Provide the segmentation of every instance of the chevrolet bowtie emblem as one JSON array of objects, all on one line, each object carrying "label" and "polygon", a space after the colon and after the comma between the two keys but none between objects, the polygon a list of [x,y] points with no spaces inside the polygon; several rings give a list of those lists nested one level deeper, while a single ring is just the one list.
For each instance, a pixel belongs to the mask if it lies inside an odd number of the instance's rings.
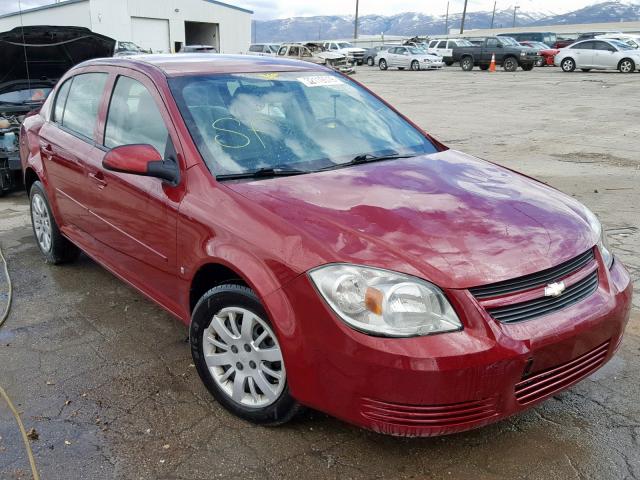
[{"label": "chevrolet bowtie emblem", "polygon": [[561,295],[565,291],[566,287],[564,282],[556,282],[558,283],[553,283],[546,285],[544,293],[546,297],[557,297]]}]

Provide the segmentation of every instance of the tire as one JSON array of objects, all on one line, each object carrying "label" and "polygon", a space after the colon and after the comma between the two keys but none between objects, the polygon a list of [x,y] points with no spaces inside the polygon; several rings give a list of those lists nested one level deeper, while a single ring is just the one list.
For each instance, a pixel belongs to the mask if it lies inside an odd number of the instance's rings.
[{"label": "tire", "polygon": [[372,67],[373,66],[375,65],[375,61],[374,61],[373,57],[368,57],[366,62],[368,66]]},{"label": "tire", "polygon": [[460,60],[460,65],[463,71],[469,71],[473,70],[474,64],[473,58],[468,56],[464,57]]},{"label": "tire", "polygon": [[411,62],[411,66],[410,67],[412,71],[419,71],[420,69],[420,65],[418,61],[416,60],[415,60]]},{"label": "tire", "polygon": [[582,68],[581,71],[585,72],[589,72],[592,70],[588,68]]},{"label": "tire", "polygon": [[517,71],[518,65],[518,60],[513,57],[508,57],[504,59],[503,63],[503,67],[504,71],[509,72],[513,72]]},{"label": "tire", "polygon": [[[191,351],[195,366],[204,384],[217,401],[230,412],[250,422],[263,425],[280,425],[292,419],[301,407],[289,393],[286,371],[277,339],[264,308],[255,293],[243,285],[226,284],[215,287],[204,294],[194,308],[190,330]],[[246,332],[243,327],[247,321],[251,322]],[[260,338],[259,344],[253,343]]]},{"label": "tire", "polygon": [[384,70],[383,71],[388,69],[388,67],[387,63],[385,59],[380,59],[379,64],[379,66],[380,70]]},{"label": "tire", "polygon": [[446,64],[444,65],[449,66],[451,66],[455,63],[451,60],[447,60],[443,62]]},{"label": "tire", "polygon": [[621,73],[631,73],[635,72],[636,68],[635,62],[632,59],[628,58],[623,58],[619,63],[618,68]]},{"label": "tire", "polygon": [[52,213],[49,201],[41,181],[35,181],[32,186],[29,193],[32,225],[35,239],[39,249],[47,262],[55,265],[65,263],[71,262],[77,259],[81,250],[62,235]]},{"label": "tire", "polygon": [[561,62],[561,67],[564,72],[573,72],[576,68],[576,63],[574,59],[567,57],[569,58],[564,58]]},{"label": "tire", "polygon": [[406,67],[398,67],[398,70],[402,70],[401,71],[406,69],[404,68]]},{"label": "tire", "polygon": [[538,67],[542,67],[546,65],[546,61],[544,58],[540,58],[535,61],[535,66]]},{"label": "tire", "polygon": [[480,70],[485,71],[487,71],[489,69],[489,65],[481,65],[479,66]]},{"label": "tire", "polygon": [[524,64],[526,65],[521,65],[522,70],[525,71],[532,71],[534,67],[534,64]]}]

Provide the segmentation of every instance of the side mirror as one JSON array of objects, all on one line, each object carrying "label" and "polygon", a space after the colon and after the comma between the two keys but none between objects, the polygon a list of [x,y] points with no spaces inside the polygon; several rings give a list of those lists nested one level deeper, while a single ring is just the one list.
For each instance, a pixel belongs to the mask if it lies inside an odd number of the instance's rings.
[{"label": "side mirror", "polygon": [[145,144],[134,144],[132,145],[124,145],[116,147],[109,151],[102,160],[103,167],[107,170],[123,173],[159,178],[173,184],[177,184],[179,179],[179,173],[176,164],[171,162],[164,162],[162,156],[153,146]]}]

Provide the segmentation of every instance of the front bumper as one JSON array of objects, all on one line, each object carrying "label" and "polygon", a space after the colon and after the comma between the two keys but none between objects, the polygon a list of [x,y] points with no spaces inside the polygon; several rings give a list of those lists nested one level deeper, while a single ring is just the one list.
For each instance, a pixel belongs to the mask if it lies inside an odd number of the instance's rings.
[{"label": "front bumper", "polygon": [[438,62],[431,62],[429,63],[425,62],[421,62],[420,64],[420,68],[422,69],[431,70],[440,69],[444,67],[444,63],[445,62],[442,61]]},{"label": "front bumper", "polygon": [[450,290],[445,292],[465,325],[463,331],[423,337],[396,339],[375,337],[356,332],[337,319],[317,293],[306,275],[302,275],[285,287],[263,299],[281,340],[291,394],[301,403],[362,427],[383,433],[406,436],[430,436],[454,433],[483,426],[522,411],[577,382],[607,362],[619,346],[629,314],[632,291],[629,275],[617,260],[610,271],[601,270],[598,290],[580,303],[546,316],[514,324],[502,324],[489,317],[467,290]]}]

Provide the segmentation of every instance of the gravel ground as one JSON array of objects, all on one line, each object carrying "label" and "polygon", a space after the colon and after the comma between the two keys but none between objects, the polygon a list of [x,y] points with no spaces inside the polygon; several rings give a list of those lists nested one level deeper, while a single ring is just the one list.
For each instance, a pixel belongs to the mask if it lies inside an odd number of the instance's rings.
[{"label": "gravel ground", "polygon": [[[18,192],[0,200],[0,236],[14,281],[15,303],[7,324],[0,331],[0,381],[20,410],[27,429],[35,428],[40,438],[31,442],[42,479],[190,479],[241,476],[245,478],[426,478],[445,479],[582,478],[607,479],[640,478],[640,381],[640,295],[636,296],[627,335],[617,356],[598,372],[567,391],[522,414],[483,429],[446,437],[426,439],[398,439],[366,432],[316,412],[307,412],[290,424],[279,428],[257,428],[226,413],[205,391],[191,363],[185,327],[84,256],[76,264],[54,268],[44,264],[33,241],[25,195]],[[629,267],[637,289],[640,284],[640,145],[637,140],[640,74],[626,75],[615,73],[564,74],[553,68],[541,68],[529,73],[465,73],[454,67],[438,72],[381,71],[364,67],[354,77],[380,94],[450,147],[486,158],[541,179],[581,200],[600,216],[609,233],[616,255]],[[0,400],[0,479],[30,478],[27,459],[12,415]],[[6,283],[0,278],[0,308],[6,299]]]}]

